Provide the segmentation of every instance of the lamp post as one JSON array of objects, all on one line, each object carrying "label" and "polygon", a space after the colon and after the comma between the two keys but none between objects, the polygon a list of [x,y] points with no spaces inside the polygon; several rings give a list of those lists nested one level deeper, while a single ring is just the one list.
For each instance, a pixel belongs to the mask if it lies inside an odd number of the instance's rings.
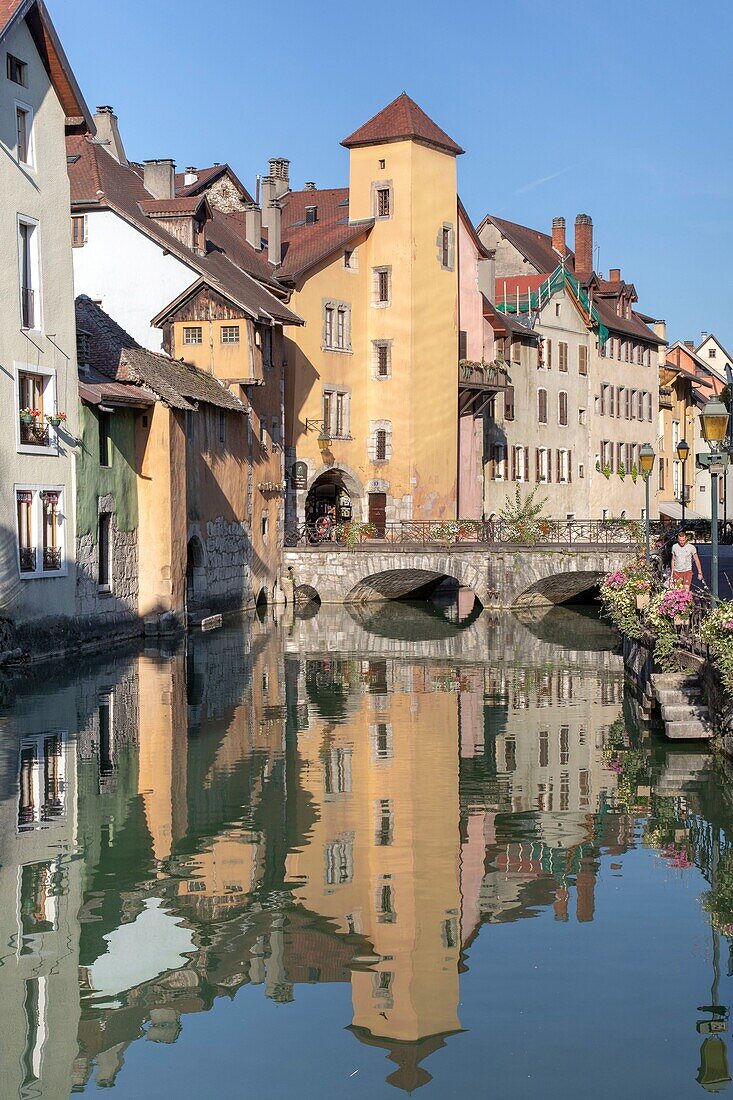
[{"label": "lamp post", "polygon": [[641,470],[645,483],[645,529],[646,561],[650,562],[650,486],[649,481],[653,468],[656,456],[653,448],[649,443],[645,443],[640,449],[639,458]]},{"label": "lamp post", "polygon": [[686,475],[685,477],[686,463],[690,449],[689,444],[683,439],[678,443],[677,450],[677,455],[682,464],[682,480],[681,503],[681,520],[683,528],[685,523],[686,484]]},{"label": "lamp post", "polygon": [[710,397],[700,415],[702,434],[710,450],[709,465],[711,480],[711,591],[713,600],[717,601],[719,592],[718,575],[718,477],[725,467],[723,445],[728,430],[729,414],[727,408],[718,397]]}]

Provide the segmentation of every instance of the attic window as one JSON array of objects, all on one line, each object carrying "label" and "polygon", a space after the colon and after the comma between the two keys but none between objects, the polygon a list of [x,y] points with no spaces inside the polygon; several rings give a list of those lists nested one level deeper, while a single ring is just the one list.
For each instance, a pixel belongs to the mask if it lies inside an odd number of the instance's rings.
[{"label": "attic window", "polygon": [[221,331],[221,342],[225,344],[238,344],[240,340],[240,330],[239,325],[223,325]]},{"label": "attic window", "polygon": [[715,347],[712,347],[708,349],[708,355],[709,359],[712,359],[716,357],[716,351]]},{"label": "attic window", "polygon": [[384,159],[380,159],[379,162],[379,166],[380,170],[384,170],[386,167],[386,160]]},{"label": "attic window", "polygon": [[26,76],[27,64],[8,52],[7,57],[7,78],[17,84],[24,86],[26,85]]},{"label": "attic window", "polygon": [[189,345],[202,344],[202,330],[201,326],[184,326],[183,337],[183,343]]},{"label": "attic window", "polygon": [[311,225],[317,222],[317,206],[307,206],[305,209],[305,225]]}]

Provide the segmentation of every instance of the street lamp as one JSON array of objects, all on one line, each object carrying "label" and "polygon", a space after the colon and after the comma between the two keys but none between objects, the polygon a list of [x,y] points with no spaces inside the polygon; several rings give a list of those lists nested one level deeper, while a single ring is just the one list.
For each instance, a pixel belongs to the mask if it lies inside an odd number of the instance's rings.
[{"label": "street lamp", "polygon": [[727,408],[718,397],[711,397],[706,403],[700,416],[702,434],[710,449],[709,463],[700,463],[709,465],[711,480],[711,591],[713,600],[717,602],[719,589],[718,578],[718,477],[724,471],[728,456],[724,454],[722,445],[727,434],[729,415]]},{"label": "street lamp", "polygon": [[653,448],[649,443],[645,443],[640,449],[639,458],[642,476],[645,482],[645,526],[646,560],[650,562],[650,486],[649,482],[656,456]]},{"label": "street lamp", "polygon": [[677,455],[682,464],[682,481],[681,504],[681,517],[682,525],[684,528],[685,520],[686,486],[686,479],[685,475],[686,463],[690,449],[689,444],[683,439],[678,443],[677,450]]}]

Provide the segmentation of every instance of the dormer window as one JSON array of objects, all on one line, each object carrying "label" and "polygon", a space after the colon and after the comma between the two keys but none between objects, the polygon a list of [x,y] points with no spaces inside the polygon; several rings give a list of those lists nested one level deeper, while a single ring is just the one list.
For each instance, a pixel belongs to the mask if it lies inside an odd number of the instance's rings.
[{"label": "dormer window", "polygon": [[307,206],[305,209],[305,225],[314,225],[317,221],[317,206]]},{"label": "dormer window", "polygon": [[7,57],[7,78],[13,82],[22,86],[26,85],[27,64],[8,52]]}]

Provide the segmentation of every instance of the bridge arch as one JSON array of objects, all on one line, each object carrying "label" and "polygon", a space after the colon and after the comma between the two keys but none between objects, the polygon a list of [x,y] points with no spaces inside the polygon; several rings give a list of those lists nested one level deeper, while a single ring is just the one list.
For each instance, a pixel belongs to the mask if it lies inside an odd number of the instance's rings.
[{"label": "bridge arch", "polygon": [[378,600],[395,600],[411,597],[418,598],[428,595],[446,579],[453,580],[461,587],[471,589],[480,600],[480,574],[475,566],[458,558],[452,558],[444,563],[437,563],[432,569],[427,563],[385,568],[365,574],[346,594],[344,603],[360,603]]},{"label": "bridge arch", "polygon": [[592,594],[598,587],[606,572],[593,569],[556,572],[537,579],[520,593],[515,600],[514,606],[523,607],[557,605],[576,600],[585,593]]}]

